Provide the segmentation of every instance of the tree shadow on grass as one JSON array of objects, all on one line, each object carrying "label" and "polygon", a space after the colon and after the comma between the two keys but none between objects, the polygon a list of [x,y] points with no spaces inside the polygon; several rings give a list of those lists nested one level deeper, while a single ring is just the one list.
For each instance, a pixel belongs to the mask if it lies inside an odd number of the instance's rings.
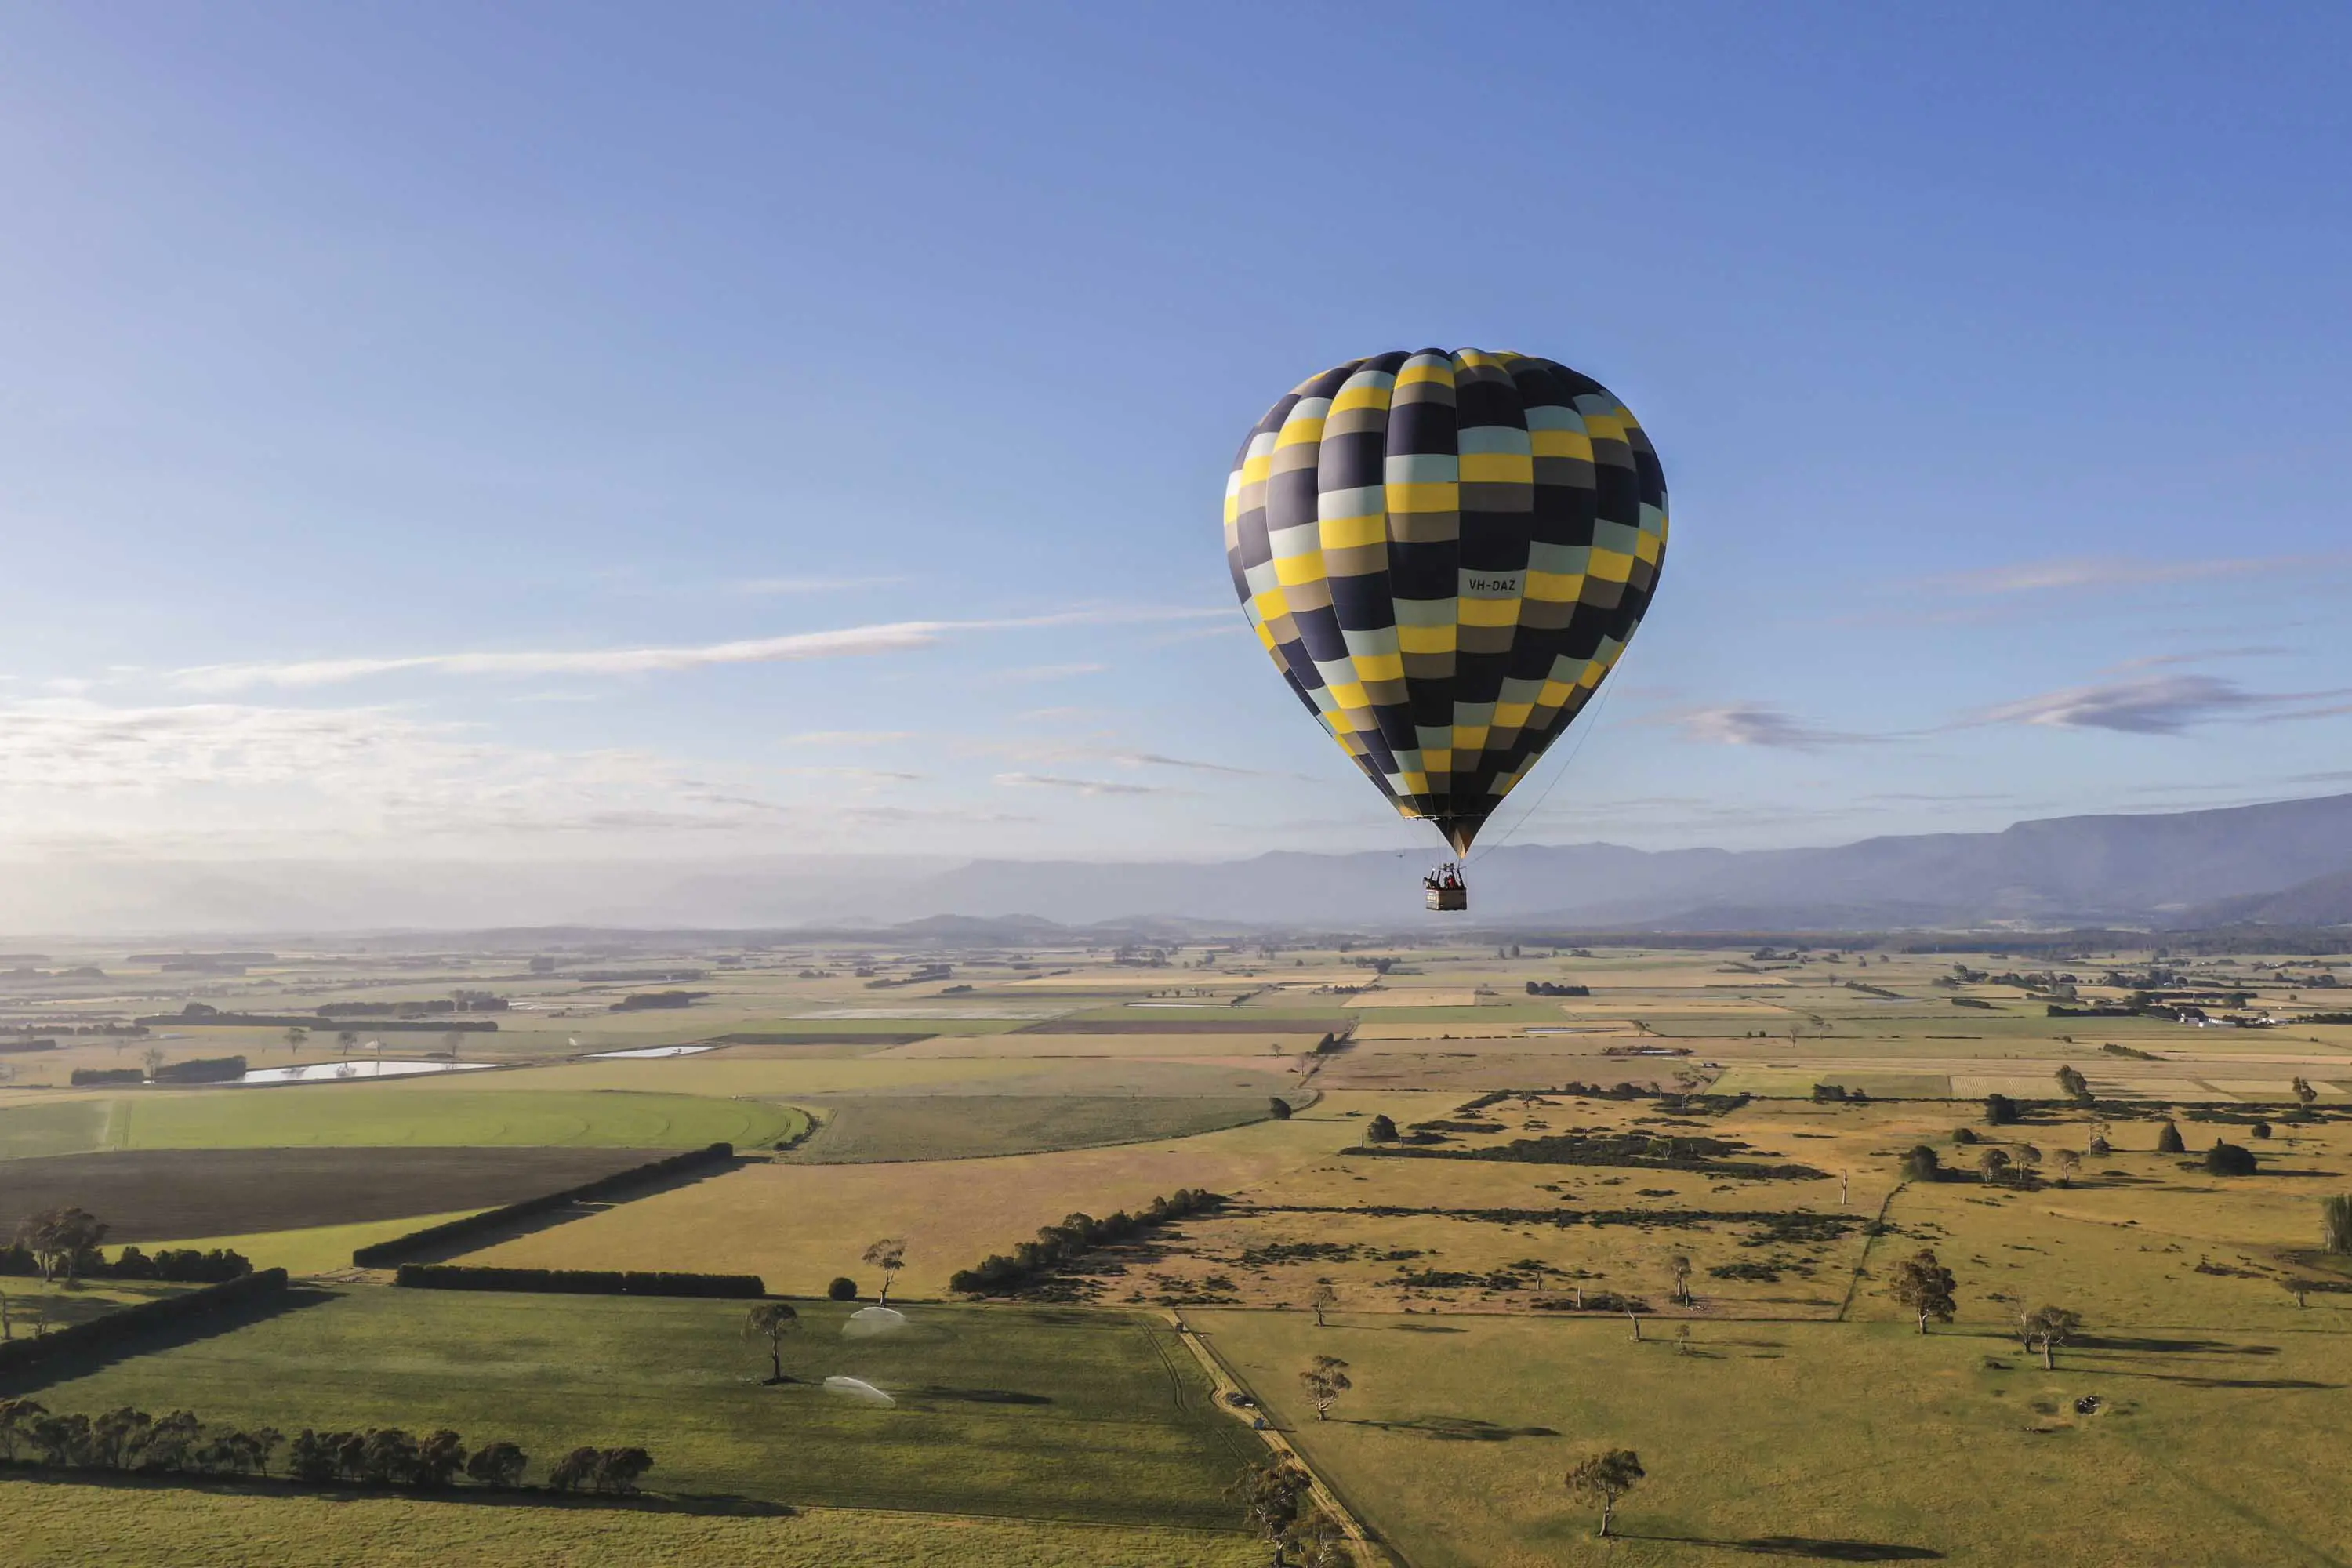
[{"label": "tree shadow on grass", "polygon": [[1398,1331],[1424,1334],[1456,1334],[1468,1332],[1465,1329],[1436,1324],[1421,1324],[1408,1323],[1391,1325],[1391,1331]]},{"label": "tree shadow on grass", "polygon": [[121,1361],[175,1349],[292,1312],[320,1305],[336,1299],[339,1292],[294,1282],[284,1289],[218,1306],[200,1315],[156,1325],[113,1341],[66,1352],[0,1375],[0,1392],[17,1394],[70,1381]]},{"label": "tree shadow on grass", "polygon": [[1384,1430],[1409,1433],[1441,1441],[1503,1442],[1521,1437],[1556,1437],[1561,1435],[1557,1429],[1543,1426],[1508,1427],[1477,1418],[1431,1415],[1401,1421],[1357,1420],[1347,1424]]},{"label": "tree shadow on grass", "polygon": [[1015,1391],[996,1389],[962,1389],[935,1385],[909,1391],[912,1396],[967,1403],[1012,1405],[1050,1405],[1055,1402],[1049,1396]]},{"label": "tree shadow on grass", "polygon": [[333,1502],[383,1498],[487,1508],[530,1508],[634,1511],[716,1517],[790,1517],[800,1511],[790,1504],[733,1494],[640,1492],[625,1496],[558,1492],[534,1488],[508,1490],[461,1485],[437,1489],[350,1483],[315,1484],[284,1477],[162,1476],[106,1470],[10,1465],[0,1468],[0,1476],[20,1483],[76,1486],[129,1492],[167,1490],[259,1497],[310,1496]]},{"label": "tree shadow on grass", "polygon": [[1844,1563],[1874,1563],[1940,1561],[1946,1554],[1925,1547],[1855,1540],[1776,1536],[1730,1540],[1684,1536],[1642,1535],[1620,1530],[1619,1534],[1638,1539],[1709,1546],[1749,1555]]},{"label": "tree shadow on grass", "polygon": [[2201,1338],[2170,1338],[2086,1333],[2076,1336],[2074,1343],[2084,1349],[2147,1353],[2272,1356],[2280,1353],[2279,1347],[2266,1344],[2242,1344],[2223,1340]]}]

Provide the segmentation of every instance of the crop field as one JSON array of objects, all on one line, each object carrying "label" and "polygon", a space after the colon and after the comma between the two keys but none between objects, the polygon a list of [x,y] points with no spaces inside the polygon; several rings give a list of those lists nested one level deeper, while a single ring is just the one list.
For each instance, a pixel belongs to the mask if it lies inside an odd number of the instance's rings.
[{"label": "crop field", "polygon": [[1332,1131],[1294,1121],[1266,1121],[1181,1139],[1008,1157],[841,1165],[756,1163],[467,1255],[467,1263],[551,1268],[595,1267],[753,1272],[782,1293],[817,1293],[836,1275],[875,1283],[858,1258],[879,1236],[905,1237],[910,1245],[900,1289],[909,1297],[942,1296],[949,1277],[1077,1210],[1102,1215],[1191,1185],[1229,1192],[1254,1185],[1293,1165],[1328,1157],[1318,1146]]},{"label": "crop field", "polygon": [[172,1150],[58,1156],[14,1162],[0,1183],[0,1226],[48,1209],[73,1204],[109,1217],[113,1242],[177,1241],[238,1231],[276,1231],[490,1207],[570,1187],[662,1156],[659,1151],[598,1148],[509,1148],[327,1147]]},{"label": "crop field", "polygon": [[[741,1303],[354,1288],[315,1291],[281,1312],[43,1385],[37,1396],[53,1410],[189,1408],[207,1418],[281,1427],[450,1426],[478,1440],[504,1436],[541,1456],[583,1442],[642,1445],[654,1454],[661,1489],[710,1498],[1220,1530],[1235,1522],[1219,1493],[1256,1444],[1239,1422],[1210,1406],[1208,1383],[1164,1325],[1149,1318],[1041,1309],[918,1308],[905,1331],[878,1340],[844,1337],[845,1305],[803,1303],[803,1331],[783,1343],[788,1385],[765,1386],[766,1349],[741,1341]],[[890,1394],[897,1405],[878,1410],[825,1392],[824,1378],[854,1375]]]},{"label": "crop field", "polygon": [[835,1101],[809,1100],[825,1115],[817,1131],[791,1151],[792,1160],[820,1163],[946,1160],[1017,1154],[1186,1137],[1267,1119],[1268,1097],[1058,1096],[1002,1095],[870,1096]]},{"label": "crop field", "polygon": [[[275,1089],[224,1089],[125,1093],[80,1100],[0,1106],[0,1146],[22,1154],[100,1151],[298,1147],[461,1146],[572,1146],[677,1150],[726,1141],[748,1148],[792,1138],[806,1126],[804,1118],[784,1106],[674,1093],[558,1091],[516,1089],[443,1088],[420,1084],[348,1085],[332,1083]],[[80,1149],[58,1147],[79,1139]]]},{"label": "crop field", "polygon": [[297,1562],[320,1568],[568,1568],[589,1562],[614,1568],[663,1568],[680,1563],[709,1563],[734,1568],[1264,1568],[1265,1548],[1227,1532],[831,1509],[745,1517],[661,1508],[471,1499],[460,1503],[363,1495],[322,1497],[257,1486],[215,1486],[199,1489],[0,1478],[0,1510],[10,1521],[2,1560],[111,1568],[223,1568],[223,1564]]}]

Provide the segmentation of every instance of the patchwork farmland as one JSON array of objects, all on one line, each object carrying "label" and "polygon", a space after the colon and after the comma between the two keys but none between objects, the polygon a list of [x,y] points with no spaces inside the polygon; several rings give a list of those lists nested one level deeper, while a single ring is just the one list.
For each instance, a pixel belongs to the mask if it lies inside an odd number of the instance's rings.
[{"label": "patchwork farmland", "polygon": [[[2042,1541],[2067,1563],[2335,1561],[2352,1542],[2277,1452],[2315,1451],[2346,1424],[2352,1255],[2329,1250],[2322,1200],[2352,1191],[2352,1025],[2332,1021],[2328,961],[2247,953],[2183,964],[2126,951],[2049,963],[1885,948],[1486,947],[646,948],[625,961],[561,953],[272,953],[194,982],[95,949],[19,987],[0,1030],[0,1219],[82,1209],[107,1230],[45,1280],[29,1248],[0,1278],[13,1343],[205,1287],[140,1272],[174,1248],[289,1271],[286,1290],[222,1316],[0,1366],[0,1394],[65,1414],[185,1410],[225,1431],[437,1430],[520,1446],[534,1489],[570,1447],[642,1447],[653,1460],[635,1500],[457,1489],[444,1498],[270,1476],[114,1477],[0,1466],[17,1542],[51,1557],[70,1517],[83,1561],[194,1563],[221,1538],[278,1540],[319,1561],[559,1563],[632,1525],[612,1561],[717,1551],[742,1563],[1261,1563],[1230,1486],[1280,1446],[1306,1461],[1360,1556],[1410,1564],[1701,1562],[1707,1553],[2000,1564]],[[742,1300],[416,1287],[354,1251],[719,1142],[727,1160],[460,1232],[414,1255],[462,1268],[758,1278],[789,1327],[748,1335]],[[1604,1548],[1558,1478],[1595,1444],[1638,1449],[1647,1472]],[[1898,1280],[1923,1249],[1954,1277],[1951,1313],[1921,1331]],[[370,1031],[462,993],[491,997],[471,1030]],[[136,1483],[136,1517],[76,1507],[82,1493]],[[1299,1377],[1320,1355],[1348,1374],[1323,1411]],[[2020,1324],[2042,1306],[2077,1321],[2053,1344]],[[1215,1199],[1155,1221],[1154,1201],[1194,1191]]]}]

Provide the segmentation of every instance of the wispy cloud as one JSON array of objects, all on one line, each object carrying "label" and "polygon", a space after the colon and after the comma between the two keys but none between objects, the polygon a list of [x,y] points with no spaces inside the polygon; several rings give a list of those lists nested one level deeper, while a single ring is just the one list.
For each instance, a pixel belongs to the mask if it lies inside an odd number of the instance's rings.
[{"label": "wispy cloud", "polygon": [[2277,703],[2281,699],[2252,692],[2228,679],[2203,674],[2161,674],[2071,688],[2040,694],[1984,710],[1969,722],[1982,724],[2017,723],[2062,729],[2091,729],[2129,733],[2172,734],[2201,722],[2248,715]]},{"label": "wispy cloud", "polygon": [[876,655],[931,647],[952,626],[942,622],[907,622],[695,646],[568,651],[488,652],[199,666],[174,671],[175,684],[197,691],[226,692],[262,686],[311,688],[402,671],[428,671],[448,675],[531,676],[552,675],[625,675],[688,670],[705,667]]},{"label": "wispy cloud", "polygon": [[1917,586],[1967,595],[1998,595],[2060,591],[2089,592],[2228,578],[2235,579],[2338,570],[2352,566],[2352,552],[2333,552],[2310,554],[2164,561],[2124,556],[2067,558],[2008,564],[1925,579]]},{"label": "wispy cloud", "polygon": [[[1097,606],[1029,616],[950,621],[907,621],[698,645],[574,650],[487,651],[201,665],[175,670],[171,678],[181,689],[219,694],[258,687],[314,688],[399,672],[425,672],[456,676],[616,676],[674,672],[717,666],[872,656],[927,648],[959,634],[1090,625],[1122,625],[1200,619],[1226,612],[1181,607]],[[1100,670],[1100,664],[1069,664],[997,672],[997,679],[1042,679]]]},{"label": "wispy cloud", "polygon": [[749,578],[729,584],[730,591],[745,595],[766,596],[792,595],[845,591],[899,584],[906,581],[904,577],[885,575],[854,576],[800,576],[783,575]]},{"label": "wispy cloud", "polygon": [[1872,743],[1884,738],[1831,731],[1808,724],[1773,705],[1756,703],[1735,703],[1694,709],[1665,716],[1685,739],[1703,743],[1816,752],[1832,746]]},{"label": "wispy cloud", "polygon": [[1110,667],[1099,662],[1073,662],[1069,663],[1020,667],[988,672],[981,679],[992,683],[1023,683],[1052,680],[1103,672]]},{"label": "wispy cloud", "polygon": [[844,765],[806,765],[777,768],[772,771],[787,776],[828,778],[864,783],[917,782],[928,776],[919,773]]},{"label": "wispy cloud", "polygon": [[1037,787],[1066,790],[1088,796],[1191,795],[1196,792],[1172,787],[1013,772],[996,774],[994,783],[1010,787]]},{"label": "wispy cloud", "polygon": [[829,731],[803,732],[784,737],[785,745],[842,748],[883,745],[916,738],[916,731]]}]

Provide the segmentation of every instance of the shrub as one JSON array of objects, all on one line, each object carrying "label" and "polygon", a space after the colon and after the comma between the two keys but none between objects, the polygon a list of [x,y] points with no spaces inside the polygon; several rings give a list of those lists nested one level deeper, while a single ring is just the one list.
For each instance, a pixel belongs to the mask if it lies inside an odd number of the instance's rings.
[{"label": "shrub", "polygon": [[2252,1136],[2260,1140],[2268,1140],[2273,1136],[2273,1128],[2268,1121],[2256,1121],[2250,1128]]},{"label": "shrub", "polygon": [[2160,1131],[2156,1147],[2158,1153],[2182,1153],[2186,1152],[2185,1142],[2177,1124],[2168,1120]]},{"label": "shrub", "polygon": [[1903,1156],[1901,1169],[1906,1179],[1917,1182],[1931,1182],[1937,1180],[1940,1173],[1939,1158],[1931,1147],[1923,1144],[1915,1146]]},{"label": "shrub", "polygon": [[1962,1126],[1955,1129],[1951,1136],[1954,1143],[1959,1145],[1970,1145],[1979,1142],[1979,1136],[1972,1128]]},{"label": "shrub", "polygon": [[2252,1152],[2242,1146],[2217,1140],[2202,1159],[2207,1173],[2221,1176],[2240,1176],[2255,1174],[2258,1164]]},{"label": "shrub", "polygon": [[145,1081],[143,1070],[137,1068],[75,1068],[69,1076],[73,1088],[117,1084],[134,1084]]},{"label": "shrub", "polygon": [[852,1301],[857,1299],[858,1291],[855,1281],[847,1277],[836,1277],[828,1285],[827,1295],[830,1300],[836,1301]]},{"label": "shrub", "polygon": [[1270,1097],[1269,1105],[1269,1113],[1274,1120],[1288,1121],[1294,1114],[1294,1109],[1286,1100],[1279,1096]]}]

